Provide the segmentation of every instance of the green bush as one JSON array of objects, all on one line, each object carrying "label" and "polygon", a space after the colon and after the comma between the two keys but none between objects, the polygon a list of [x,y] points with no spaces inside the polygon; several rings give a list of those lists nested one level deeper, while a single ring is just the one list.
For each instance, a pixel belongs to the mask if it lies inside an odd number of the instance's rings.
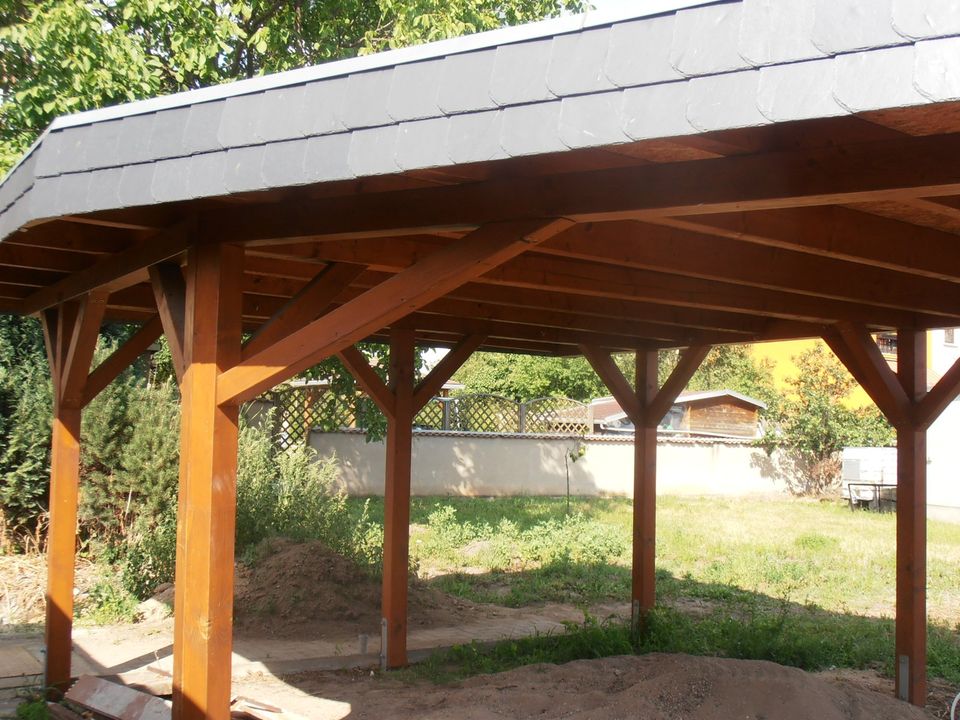
[{"label": "green bush", "polygon": [[46,701],[41,697],[33,697],[19,704],[16,709],[16,713],[15,717],[19,720],[47,720],[51,717],[47,707]]},{"label": "green bush", "polygon": [[95,585],[78,608],[78,619],[82,622],[99,625],[104,624],[131,623],[137,619],[137,610],[138,600],[115,577],[106,576]]},{"label": "green bush", "polygon": [[124,588],[140,599],[145,599],[151,596],[159,585],[172,581],[175,573],[177,525],[175,513],[169,513],[156,524],[149,527],[144,521],[136,527],[121,562],[121,575]]}]

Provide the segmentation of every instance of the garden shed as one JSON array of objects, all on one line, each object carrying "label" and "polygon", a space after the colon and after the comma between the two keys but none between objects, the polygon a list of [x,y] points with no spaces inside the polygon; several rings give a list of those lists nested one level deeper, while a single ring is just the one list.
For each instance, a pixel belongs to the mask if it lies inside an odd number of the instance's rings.
[{"label": "garden shed", "polygon": [[[60,685],[69,679],[81,408],[163,332],[170,344],[181,385],[182,419],[173,714],[176,719],[229,717],[235,471],[239,404],[331,355],[338,355],[388,417],[383,619],[386,665],[405,664],[411,418],[477,348],[587,357],[638,429],[635,442],[633,605],[637,623],[654,604],[656,427],[712,345],[823,336],[898,430],[896,681],[898,697],[921,705],[925,696],[925,430],[960,389],[960,367],[954,367],[927,392],[924,331],[960,322],[960,38],[960,6],[941,0],[743,0],[739,1],[655,0],[611,12],[588,13],[73,115],[56,120],[0,185],[0,310],[43,319],[55,390],[47,625],[47,682]],[[98,329],[106,319],[138,322],[141,329],[115,354],[91,369]],[[390,343],[390,382],[382,382],[354,346],[364,339]],[[413,361],[416,344],[452,348],[431,373],[416,384]],[[899,369],[890,371],[871,333],[897,332]],[[684,348],[676,370],[661,388],[657,382],[657,351]],[[636,351],[635,377],[630,383],[611,360],[611,351]]]}]

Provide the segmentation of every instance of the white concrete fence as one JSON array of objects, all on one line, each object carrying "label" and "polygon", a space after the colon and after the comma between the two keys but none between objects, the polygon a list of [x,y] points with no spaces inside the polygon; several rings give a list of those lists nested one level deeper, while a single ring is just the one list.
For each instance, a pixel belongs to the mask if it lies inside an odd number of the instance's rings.
[{"label": "white concrete fence", "polygon": [[[571,495],[631,496],[633,483],[633,437],[587,436],[583,438],[543,435],[538,436],[499,434],[422,432],[414,433],[412,491],[416,495],[506,496],[513,495],[565,495],[568,470]],[[765,451],[745,441],[684,438],[661,438],[658,444],[658,494],[746,495],[782,493],[787,489]],[[352,495],[383,495],[385,454],[383,442],[366,442],[363,432],[350,431],[329,433],[313,431],[309,443],[322,456],[337,455],[344,489]],[[582,445],[584,452],[575,462],[570,458]]]}]

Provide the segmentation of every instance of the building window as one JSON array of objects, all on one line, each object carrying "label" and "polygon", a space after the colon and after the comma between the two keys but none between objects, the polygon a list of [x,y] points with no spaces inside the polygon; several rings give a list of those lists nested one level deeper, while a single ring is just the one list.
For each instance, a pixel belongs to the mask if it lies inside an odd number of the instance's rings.
[{"label": "building window", "polygon": [[952,346],[956,344],[955,339],[955,328],[948,328],[944,330],[944,344]]},{"label": "building window", "polygon": [[892,357],[896,357],[897,353],[897,337],[896,333],[879,333],[876,337],[876,341],[879,348],[884,356]]}]

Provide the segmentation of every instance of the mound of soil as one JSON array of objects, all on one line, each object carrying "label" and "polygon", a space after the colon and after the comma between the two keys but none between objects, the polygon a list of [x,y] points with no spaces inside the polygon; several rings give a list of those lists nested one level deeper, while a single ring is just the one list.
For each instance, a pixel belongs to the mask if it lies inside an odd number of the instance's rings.
[{"label": "mound of soil", "polygon": [[346,682],[342,674],[315,674],[284,678],[287,684],[268,681],[242,690],[266,702],[271,702],[314,720],[344,718],[344,707],[357,720],[389,717],[393,720],[488,720],[492,718],[571,718],[577,720],[606,720],[610,718],[641,718],[648,720],[925,720],[931,716],[890,696],[889,686],[883,694],[768,662],[658,654],[575,661],[562,666],[540,664],[493,675],[478,676],[454,685],[406,684],[393,680],[356,674]]},{"label": "mound of soil", "polygon": [[[312,639],[355,636],[362,633],[379,638],[381,621],[381,583],[355,564],[319,542],[300,543],[285,539],[275,539],[265,549],[265,556],[251,567],[241,564],[237,566],[234,609],[236,629],[246,637],[262,636]],[[486,617],[491,609],[439,592],[412,578],[409,593],[409,626],[449,627]]]}]

